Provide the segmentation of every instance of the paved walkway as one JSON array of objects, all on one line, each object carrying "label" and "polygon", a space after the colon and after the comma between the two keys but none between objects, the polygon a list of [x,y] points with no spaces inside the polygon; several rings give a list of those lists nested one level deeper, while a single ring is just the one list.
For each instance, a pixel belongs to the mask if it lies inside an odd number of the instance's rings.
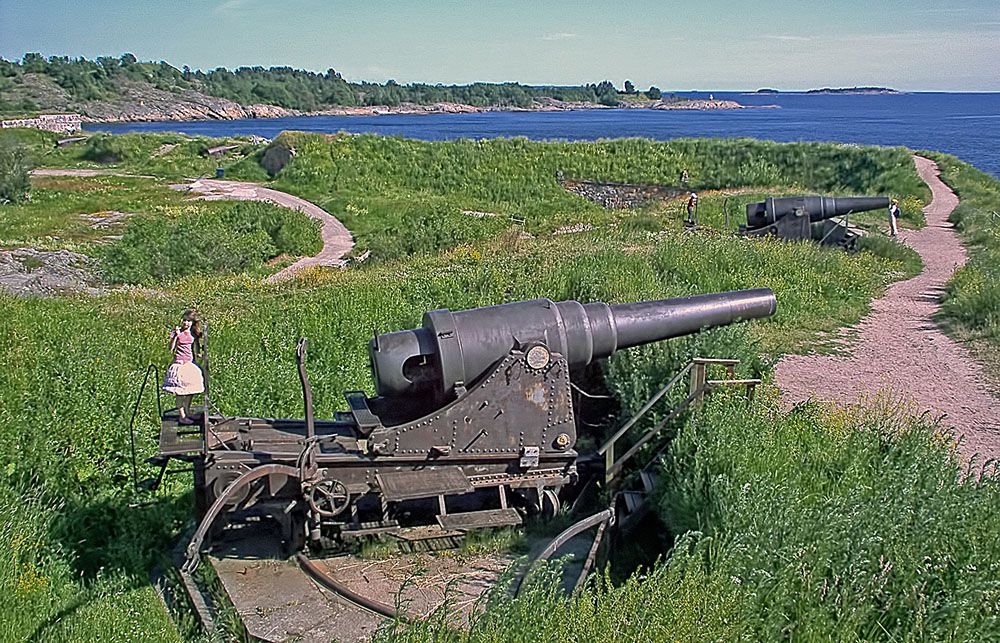
[{"label": "paved walkway", "polygon": [[969,456],[976,453],[989,458],[1000,458],[1000,401],[989,392],[982,367],[974,361],[967,349],[944,334],[933,320],[943,288],[957,267],[966,262],[966,252],[947,217],[958,204],[958,197],[940,180],[937,165],[927,158],[914,157],[919,174],[932,190],[933,200],[925,209],[928,224],[922,230],[901,231],[901,239],[921,255],[925,269],[917,277],[891,285],[883,297],[873,302],[872,311],[858,326],[858,338],[848,357],[789,355],[782,359],[776,370],[776,379],[786,401],[794,403],[809,398],[840,403],[853,403],[864,397],[885,393],[911,401],[920,413],[926,411],[933,417],[943,416],[943,424],[954,428],[964,439],[962,451]]}]

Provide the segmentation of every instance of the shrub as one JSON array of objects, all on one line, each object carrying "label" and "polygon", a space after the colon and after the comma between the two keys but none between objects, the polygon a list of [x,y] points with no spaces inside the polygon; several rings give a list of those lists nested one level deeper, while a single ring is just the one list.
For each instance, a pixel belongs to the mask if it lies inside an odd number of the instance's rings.
[{"label": "shrub", "polygon": [[81,158],[99,163],[112,164],[137,159],[140,155],[139,141],[136,135],[115,135],[102,133],[90,137],[85,143],[81,153]]},{"label": "shrub", "polygon": [[13,137],[3,136],[0,140],[0,204],[22,202],[28,199],[31,185],[30,180],[31,160],[25,147],[14,140]]},{"label": "shrub", "polygon": [[113,283],[139,283],[150,284],[194,274],[231,273],[259,267],[266,261],[280,254],[297,255],[316,254],[322,246],[318,223],[299,212],[264,203],[243,202],[201,211],[171,219],[159,217],[140,217],[132,221],[123,237],[104,252],[102,261],[105,277]]}]

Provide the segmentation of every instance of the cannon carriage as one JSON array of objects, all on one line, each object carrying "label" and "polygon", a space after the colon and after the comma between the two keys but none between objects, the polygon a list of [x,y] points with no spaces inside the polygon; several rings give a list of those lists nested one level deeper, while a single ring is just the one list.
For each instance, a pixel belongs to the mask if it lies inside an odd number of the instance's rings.
[{"label": "cannon carriage", "polygon": [[420,328],[378,335],[370,341],[369,350],[376,396],[353,390],[345,394],[348,409],[327,420],[314,417],[312,393],[306,368],[307,343],[300,339],[296,355],[303,394],[304,418],[291,419],[228,417],[204,412],[195,426],[180,425],[175,412],[163,413],[159,453],[149,461],[161,467],[159,480],[172,459],[187,461],[193,469],[198,526],[188,546],[188,569],[194,566],[204,545],[234,516],[267,516],[280,524],[285,543],[293,552],[308,544],[400,533],[408,527],[429,525],[441,536],[479,528],[518,524],[531,513],[557,514],[564,491],[578,483],[581,463],[602,463],[597,454],[578,452],[578,420],[572,393],[572,378],[588,365],[620,350],[774,314],[777,302],[769,289],[758,289],[625,304],[562,302],[540,299],[460,311],[437,310],[425,313]]},{"label": "cannon carriage", "polygon": [[763,236],[772,235],[784,240],[813,240],[825,245],[838,246],[848,250],[856,250],[859,239],[864,235],[863,231],[849,223],[849,215],[889,207],[890,201],[887,197],[845,197],[802,196],[798,197],[767,198],[764,202],[749,203],[746,207],[746,224],[740,226],[740,232],[748,236]]}]

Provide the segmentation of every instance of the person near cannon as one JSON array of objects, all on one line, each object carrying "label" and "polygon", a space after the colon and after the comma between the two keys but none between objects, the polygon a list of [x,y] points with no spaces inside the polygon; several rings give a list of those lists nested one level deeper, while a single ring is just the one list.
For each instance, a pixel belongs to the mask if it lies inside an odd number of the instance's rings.
[{"label": "person near cannon", "polygon": [[691,192],[686,206],[687,214],[687,223],[694,224],[696,220],[696,212],[699,198],[697,192]]},{"label": "person near cannon", "polygon": [[898,236],[898,226],[897,221],[901,214],[897,199],[892,199],[888,210],[889,216],[890,232],[890,236]]},{"label": "person near cannon", "polygon": [[204,392],[204,378],[200,367],[193,360],[200,355],[202,335],[200,320],[195,310],[189,309],[182,314],[180,325],[173,328],[169,337],[169,346],[174,359],[167,371],[161,389],[176,396],[180,424],[192,424],[194,420],[190,419],[190,407],[193,396]]}]

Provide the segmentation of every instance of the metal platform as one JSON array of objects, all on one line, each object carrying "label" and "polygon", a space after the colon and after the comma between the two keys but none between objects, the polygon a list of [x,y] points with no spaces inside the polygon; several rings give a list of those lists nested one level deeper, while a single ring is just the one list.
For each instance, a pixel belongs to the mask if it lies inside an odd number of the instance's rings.
[{"label": "metal platform", "polygon": [[[304,643],[336,641],[350,642],[370,640],[377,629],[387,623],[387,619],[323,587],[305,572],[293,558],[287,560],[270,557],[267,552],[273,545],[254,538],[254,542],[230,542],[225,550],[206,558],[214,569],[225,592],[250,636],[263,641],[300,641]],[[458,628],[466,624],[479,598],[492,586],[513,561],[513,557],[463,554],[456,551],[443,555],[426,552],[394,555],[386,558],[373,559],[347,555],[313,560],[327,575],[356,592],[388,606],[401,605],[410,618],[422,618],[444,604],[446,591],[453,613],[450,618]]]}]

